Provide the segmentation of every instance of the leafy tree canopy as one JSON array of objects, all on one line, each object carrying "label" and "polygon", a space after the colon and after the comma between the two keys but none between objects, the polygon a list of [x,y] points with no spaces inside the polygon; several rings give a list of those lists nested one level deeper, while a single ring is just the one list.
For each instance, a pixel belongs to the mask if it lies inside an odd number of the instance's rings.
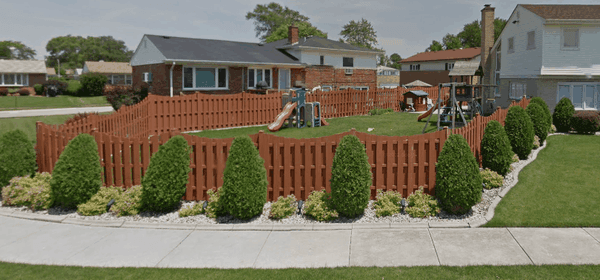
[{"label": "leafy tree canopy", "polygon": [[376,50],[375,46],[377,43],[377,37],[376,32],[370,22],[363,18],[362,17],[361,21],[357,21],[351,20],[348,24],[344,25],[342,30],[339,34],[343,37],[343,41],[352,45],[365,48],[372,49]]},{"label": "leafy tree canopy", "polygon": [[[36,55],[36,51],[28,47],[22,43],[18,41],[12,41],[0,41],[0,58],[9,59],[27,60],[34,59],[35,55]],[[10,49],[14,47],[14,51]]]},{"label": "leafy tree canopy", "polygon": [[274,32],[281,26],[283,25],[295,23],[299,26],[299,22],[308,22],[309,18],[301,14],[297,11],[288,8],[274,2],[272,2],[266,5],[262,5],[258,4],[252,12],[248,12],[246,15],[246,20],[254,20],[256,35],[263,42]]},{"label": "leafy tree canopy", "polygon": [[[463,29],[459,33],[455,35],[449,33],[445,35],[443,39],[441,44],[443,50],[457,49],[462,48],[481,47],[481,24],[479,20],[474,20],[474,21],[464,25]],[[507,20],[499,18],[495,18],[494,21],[494,40],[497,40],[506,24]],[[434,40],[430,46],[425,51],[430,51],[441,50],[439,44],[436,44],[440,42]]]},{"label": "leafy tree canopy", "polygon": [[[324,32],[318,29],[307,22],[299,22],[294,25],[298,27],[299,38],[311,36],[316,36],[324,38],[327,38],[327,33]],[[266,43],[268,43],[288,38],[288,34],[289,26],[291,26],[291,22],[287,24],[284,24],[280,26],[268,36],[265,40]]]},{"label": "leafy tree canopy", "polygon": [[443,50],[443,46],[439,41],[433,40],[429,47],[426,50],[426,52],[437,51]]},{"label": "leafy tree canopy", "polygon": [[463,45],[460,39],[456,36],[448,33],[442,40],[444,46],[444,50],[459,49],[464,46]]},{"label": "leafy tree canopy", "polygon": [[400,55],[396,53],[395,53],[390,56],[391,65],[388,66],[394,68],[401,70],[401,64],[400,62],[402,59]]},{"label": "leafy tree canopy", "polygon": [[61,67],[65,69],[74,68],[82,68],[85,61],[94,61],[103,60],[109,62],[129,62],[134,52],[126,47],[124,41],[115,39],[111,36],[89,37],[85,38],[80,36],[74,36],[68,35],[52,38],[47,44],[46,49],[49,54],[47,58],[47,66],[52,67],[57,66],[57,59],[60,59]]}]

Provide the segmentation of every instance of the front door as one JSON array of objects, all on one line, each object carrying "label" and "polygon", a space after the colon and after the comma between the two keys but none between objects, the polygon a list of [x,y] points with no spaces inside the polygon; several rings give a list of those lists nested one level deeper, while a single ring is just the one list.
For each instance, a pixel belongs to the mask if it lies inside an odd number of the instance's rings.
[{"label": "front door", "polygon": [[289,89],[290,87],[290,70],[288,69],[279,69],[279,81],[278,86],[279,84],[279,89]]}]

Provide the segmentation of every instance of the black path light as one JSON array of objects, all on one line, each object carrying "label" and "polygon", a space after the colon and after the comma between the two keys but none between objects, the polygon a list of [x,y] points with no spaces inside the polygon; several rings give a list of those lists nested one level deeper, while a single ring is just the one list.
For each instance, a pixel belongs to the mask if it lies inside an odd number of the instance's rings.
[{"label": "black path light", "polygon": [[403,198],[402,199],[400,202],[401,208],[402,206],[402,211],[404,211],[404,210],[407,206],[408,205],[406,200]]},{"label": "black path light", "polygon": [[298,214],[301,215],[302,213],[303,202],[304,201],[300,200],[298,202]]},{"label": "black path light", "polygon": [[115,199],[112,199],[108,202],[107,207],[107,212],[110,210],[111,206],[115,203]]},{"label": "black path light", "polygon": [[204,212],[205,211],[208,205],[208,201],[204,201],[202,208]]}]

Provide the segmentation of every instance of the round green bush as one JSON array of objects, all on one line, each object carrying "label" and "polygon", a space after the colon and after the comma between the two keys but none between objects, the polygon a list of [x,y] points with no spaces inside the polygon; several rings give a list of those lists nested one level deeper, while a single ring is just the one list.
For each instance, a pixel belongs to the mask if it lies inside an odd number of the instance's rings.
[{"label": "round green bush", "polygon": [[513,106],[508,111],[505,121],[505,130],[511,145],[513,152],[522,160],[527,159],[533,148],[534,134],[533,124],[529,116],[525,110],[519,106]]},{"label": "round green bush", "polygon": [[54,168],[50,184],[51,188],[51,196],[55,205],[61,206],[65,208],[74,208],[81,204],[86,203],[92,196],[96,194],[102,185],[102,169],[98,153],[97,144],[93,136],[86,134],[80,134],[69,142],[60,156]]},{"label": "round green bush", "polygon": [[484,134],[481,143],[482,165],[484,168],[488,168],[504,176],[508,173],[512,162],[512,157],[514,154],[510,142],[503,126],[498,121],[492,120],[487,125],[484,131]]},{"label": "round green bush", "polygon": [[442,209],[451,214],[462,214],[466,213],[477,203],[481,200],[482,190],[482,179],[479,170],[479,166],[466,140],[460,134],[452,134],[446,141],[438,158],[436,177],[435,190],[436,196],[440,201]]},{"label": "round green bush", "polygon": [[16,128],[15,130],[9,131],[0,136],[0,189],[8,185],[10,180],[14,177],[21,176],[19,177],[33,175],[37,168],[36,155],[33,145],[24,132]]},{"label": "round green bush", "polygon": [[173,137],[160,147],[158,151],[152,156],[146,173],[142,180],[142,197],[141,201],[144,209],[152,211],[161,212],[169,211],[179,206],[180,201],[185,193],[188,180],[188,175],[191,170],[190,165],[190,157],[191,149],[183,136],[178,135]]},{"label": "round green bush", "polygon": [[535,103],[531,103],[527,106],[526,111],[530,118],[532,122],[534,130],[534,134],[539,138],[540,145],[543,144],[548,134],[550,124],[547,123],[548,119],[543,108],[539,104]]},{"label": "round green bush", "polygon": [[571,121],[571,125],[572,129],[581,134],[593,134],[600,129],[600,116],[598,111],[577,111],[573,116]]},{"label": "round green bush", "polygon": [[552,113],[551,113],[547,104],[541,97],[533,97],[532,99],[531,97],[530,104],[535,103],[541,106],[544,112],[544,113],[546,120],[548,133],[550,133],[552,129],[551,127],[552,125]]},{"label": "round green bush", "polygon": [[346,135],[341,140],[335,152],[332,165],[330,183],[331,187],[332,203],[336,210],[342,215],[349,217],[355,217],[363,213],[368,205],[370,194],[370,187],[372,184],[372,178],[371,167],[368,161],[368,157],[364,146],[356,136],[352,135]]},{"label": "round green bush", "polygon": [[108,81],[107,76],[99,73],[87,73],[80,76],[81,87],[79,93],[83,96],[102,96],[104,87]]},{"label": "round green bush", "polygon": [[241,136],[234,139],[231,146],[225,169],[223,173],[223,184],[219,201],[226,212],[239,219],[248,219],[261,213],[267,200],[267,186],[268,184],[264,162],[250,137],[246,136]]},{"label": "round green bush", "polygon": [[553,124],[555,125],[558,132],[569,132],[571,128],[571,121],[575,111],[574,107],[569,98],[564,97],[559,101],[554,110],[553,116]]},{"label": "round green bush", "polygon": [[33,86],[36,93],[36,95],[43,95],[44,88],[42,84],[36,84]]}]

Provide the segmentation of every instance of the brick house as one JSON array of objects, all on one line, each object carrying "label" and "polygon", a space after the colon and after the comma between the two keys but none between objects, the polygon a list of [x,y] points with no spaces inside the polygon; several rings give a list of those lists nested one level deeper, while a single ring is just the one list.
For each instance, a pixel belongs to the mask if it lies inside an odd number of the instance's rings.
[{"label": "brick house", "polygon": [[232,94],[247,91],[258,91],[257,84],[263,80],[269,89],[288,89],[294,87],[312,88],[320,86],[325,90],[352,88],[363,89],[376,88],[376,58],[381,52],[364,49],[339,42],[318,37],[298,38],[298,27],[291,26],[289,30],[289,38],[269,43],[254,43],[148,35],[144,35],[131,60],[133,88],[137,89],[143,86],[151,86],[150,91],[156,94],[172,96],[188,92],[200,92],[218,94]]},{"label": "brick house", "polygon": [[395,88],[399,86],[400,84],[400,71],[397,69],[389,67],[383,66],[378,66],[377,69],[377,87],[380,88]]},{"label": "brick house", "polygon": [[436,87],[439,83],[445,83],[453,81],[459,82],[478,83],[478,77],[472,75],[469,79],[467,76],[456,76],[451,78],[449,75],[457,61],[474,62],[479,62],[481,53],[481,48],[465,48],[467,49],[444,50],[440,51],[426,52],[419,53],[412,56],[401,61],[402,65],[402,69],[400,73],[400,84],[403,85],[410,83],[416,80],[420,80]]},{"label": "brick house", "polygon": [[0,59],[0,87],[8,87],[12,88],[27,87],[31,87],[37,84],[44,84],[47,80],[47,72],[45,64],[45,61],[37,60],[6,60]]},{"label": "brick house", "polygon": [[[129,63],[125,62],[106,62],[102,61],[86,61],[82,70],[80,74],[90,73],[99,73],[107,76],[108,80],[107,84],[114,85],[132,85],[132,67]],[[71,73],[73,75],[79,72],[75,71],[78,69],[73,69]]]}]

